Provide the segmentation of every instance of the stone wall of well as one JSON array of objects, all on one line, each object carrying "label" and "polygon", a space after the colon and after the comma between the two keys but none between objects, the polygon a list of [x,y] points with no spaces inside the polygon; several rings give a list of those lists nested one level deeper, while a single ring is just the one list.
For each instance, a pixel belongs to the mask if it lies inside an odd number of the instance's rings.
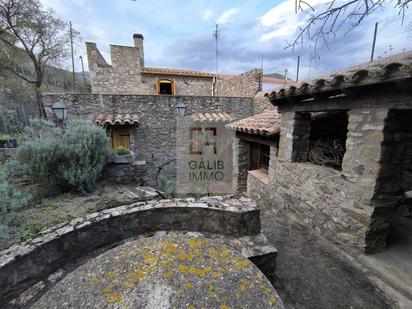
[{"label": "stone wall of well", "polygon": [[[246,198],[220,197],[206,197],[196,200],[192,198],[186,199],[139,202],[108,209],[81,217],[52,227],[44,231],[37,237],[12,246],[0,253],[0,307],[37,282],[45,279],[51,274],[67,264],[100,248],[133,237],[158,231],[194,231],[225,235],[232,237],[250,236],[259,234],[261,230],[259,212],[254,202]],[[276,250],[271,246],[272,251],[276,256]],[[259,252],[267,253],[264,248]],[[240,247],[240,241],[235,244]]]},{"label": "stone wall of well", "polygon": [[218,82],[217,87],[217,94],[220,96],[249,97],[254,97],[256,93],[260,90],[261,85],[262,71],[261,69],[254,69],[235,76],[227,80],[222,80]]},{"label": "stone wall of well", "polygon": [[176,108],[177,102],[183,102],[188,106],[186,114],[212,112],[228,112],[235,120],[253,115],[253,98],[219,97],[170,96],[110,95],[82,94],[47,94],[43,97],[46,108],[50,107],[56,101],[62,99],[69,108],[68,118],[92,118],[97,113],[135,113],[139,115],[139,126],[132,130],[134,145],[134,151],[137,161],[146,161],[147,185],[155,186],[158,174],[167,179],[174,179],[176,172],[176,119],[177,115]]}]

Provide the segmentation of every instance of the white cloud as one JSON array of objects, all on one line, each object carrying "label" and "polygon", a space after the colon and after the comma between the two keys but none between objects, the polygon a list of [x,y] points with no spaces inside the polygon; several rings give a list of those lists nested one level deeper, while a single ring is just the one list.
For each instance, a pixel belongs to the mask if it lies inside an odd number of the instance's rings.
[{"label": "white cloud", "polygon": [[212,10],[208,9],[206,9],[203,13],[202,15],[202,19],[206,21],[211,19],[212,18],[214,14]]},{"label": "white cloud", "polygon": [[217,23],[220,24],[224,24],[229,22],[232,17],[236,16],[239,12],[239,8],[235,8],[237,7],[233,8],[232,8],[226,11],[221,15],[219,17],[217,20]]},{"label": "white cloud", "polygon": [[[260,41],[265,42],[276,38],[290,36],[288,35],[294,34],[297,28],[305,24],[307,17],[305,14],[301,13],[296,14],[295,9],[295,2],[290,0],[285,0],[271,9],[265,14],[260,18],[260,25],[264,27],[267,32],[260,36]],[[311,0],[307,2],[313,7],[317,6],[321,4],[327,3],[331,0]]]}]

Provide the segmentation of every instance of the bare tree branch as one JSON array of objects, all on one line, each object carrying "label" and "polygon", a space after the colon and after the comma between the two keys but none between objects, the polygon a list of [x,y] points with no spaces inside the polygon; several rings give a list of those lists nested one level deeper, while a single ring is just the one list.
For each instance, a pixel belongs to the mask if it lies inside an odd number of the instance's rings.
[{"label": "bare tree branch", "polygon": [[344,26],[349,24],[349,32],[362,23],[366,17],[376,11],[377,9],[382,8],[385,3],[394,3],[394,7],[399,8],[399,13],[402,17],[402,24],[406,13],[412,0],[354,0],[344,1],[332,0],[325,5],[323,9],[316,8],[310,5],[310,0],[295,0],[295,13],[303,12],[307,19],[305,26],[299,28],[298,34],[292,42],[287,42],[286,48],[290,48],[294,49],[297,45],[307,41],[315,42],[315,46],[320,41],[327,45],[330,36],[335,36],[337,32],[341,30]]}]

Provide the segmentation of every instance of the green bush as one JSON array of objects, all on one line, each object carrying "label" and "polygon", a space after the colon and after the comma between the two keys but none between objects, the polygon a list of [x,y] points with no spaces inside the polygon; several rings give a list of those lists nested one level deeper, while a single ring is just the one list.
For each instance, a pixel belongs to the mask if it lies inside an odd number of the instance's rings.
[{"label": "green bush", "polygon": [[59,128],[56,132],[55,128],[43,120],[45,124],[45,128],[30,128],[28,133],[33,135],[33,140],[27,140],[18,148],[17,155],[17,159],[25,168],[28,173],[39,183],[46,188],[53,187],[57,187],[63,191],[72,190],[78,190],[84,192],[89,192],[93,190],[97,179],[107,163],[112,159],[112,153],[108,146],[108,139],[106,135],[105,130],[89,122],[77,120],[70,122],[64,135]]},{"label": "green bush", "polygon": [[119,146],[114,149],[115,153],[115,154],[120,155],[126,155],[130,154],[130,150],[127,149],[122,146]]},{"label": "green bush", "polygon": [[8,169],[4,166],[0,166],[0,195],[1,199],[0,208],[0,238],[7,238],[9,235],[9,224],[15,216],[15,211],[20,208],[26,206],[28,203],[28,196],[17,190],[13,184],[9,183],[8,179],[9,175]]}]

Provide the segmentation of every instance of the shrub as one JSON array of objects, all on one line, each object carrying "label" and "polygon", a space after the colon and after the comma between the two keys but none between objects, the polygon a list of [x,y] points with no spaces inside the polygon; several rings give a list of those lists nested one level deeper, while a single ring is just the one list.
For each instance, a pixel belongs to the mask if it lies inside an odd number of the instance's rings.
[{"label": "shrub", "polygon": [[7,238],[9,235],[9,224],[15,216],[15,210],[25,206],[28,204],[28,196],[17,190],[13,184],[9,183],[8,179],[9,175],[8,169],[4,166],[0,166],[0,195],[1,199],[0,208],[0,238]]},{"label": "shrub", "polygon": [[28,173],[39,183],[45,187],[56,186],[63,190],[76,190],[89,192],[93,190],[97,179],[104,167],[112,159],[112,153],[108,146],[108,139],[106,135],[105,130],[88,122],[78,120],[70,122],[65,134],[61,134],[61,130],[55,131],[55,127],[51,126],[43,120],[45,124],[45,128],[31,128],[28,133],[33,135],[34,139],[25,141],[18,149],[17,154],[17,160],[22,163]]},{"label": "shrub", "polygon": [[127,149],[122,146],[119,146],[114,149],[115,153],[115,154],[120,155],[126,155],[130,154],[130,150]]}]

